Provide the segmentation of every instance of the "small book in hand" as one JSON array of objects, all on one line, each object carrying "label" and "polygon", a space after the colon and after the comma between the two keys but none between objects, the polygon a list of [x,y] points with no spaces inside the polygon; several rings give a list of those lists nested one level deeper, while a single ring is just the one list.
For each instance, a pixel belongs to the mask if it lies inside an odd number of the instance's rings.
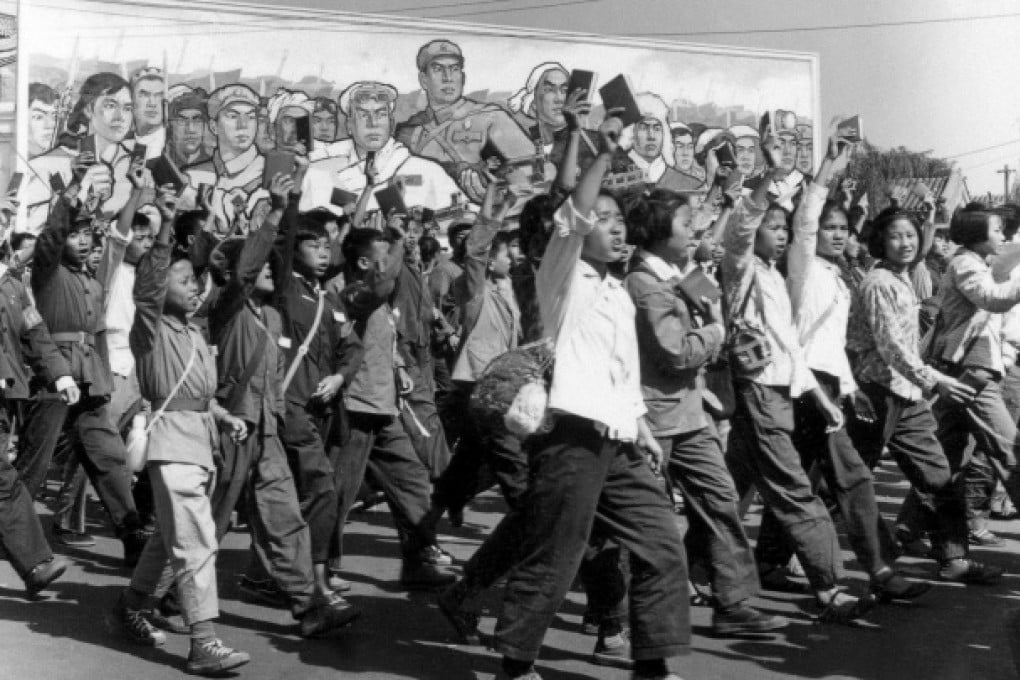
[{"label": "small book in hand", "polygon": [[621,119],[625,126],[635,124],[643,118],[631,85],[626,75],[620,74],[598,89],[600,93],[607,116],[611,114]]},{"label": "small book in hand", "polygon": [[707,299],[713,303],[720,299],[721,292],[717,284],[700,267],[696,267],[692,272],[678,282],[677,288],[687,304],[701,315],[705,315],[707,308],[702,299]]}]

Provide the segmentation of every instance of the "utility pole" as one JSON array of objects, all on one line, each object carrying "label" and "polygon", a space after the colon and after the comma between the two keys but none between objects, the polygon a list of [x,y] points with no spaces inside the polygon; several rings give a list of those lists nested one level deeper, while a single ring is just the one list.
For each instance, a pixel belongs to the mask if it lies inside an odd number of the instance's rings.
[{"label": "utility pole", "polygon": [[1004,182],[1003,203],[1008,202],[1009,188],[1009,179],[1011,174],[1015,172],[1015,170],[1009,167],[1007,162],[1003,167],[1003,168],[997,171],[998,174],[1003,174],[1004,178]]}]

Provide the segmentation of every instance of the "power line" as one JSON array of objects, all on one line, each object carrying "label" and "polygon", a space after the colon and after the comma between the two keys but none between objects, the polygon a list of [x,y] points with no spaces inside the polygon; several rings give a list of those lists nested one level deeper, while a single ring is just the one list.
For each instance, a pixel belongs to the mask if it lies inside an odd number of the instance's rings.
[{"label": "power line", "polygon": [[645,37],[654,37],[658,36],[667,37],[756,34],[799,32],[811,32],[833,30],[858,29],[884,27],[966,22],[1020,17],[1020,12],[1013,12],[993,15],[970,16],[924,19],[850,24],[838,24],[818,26],[752,29],[673,32],[642,32],[630,33],[626,35]]},{"label": "power line", "polygon": [[459,18],[467,16],[474,16],[533,10],[538,10],[554,8],[573,5],[588,4],[602,1],[600,0],[567,0],[560,2],[554,2],[535,5],[501,9],[487,10],[482,10],[471,12],[461,12],[436,15],[436,18]]},{"label": "power line", "polygon": [[1011,145],[1012,144],[1020,143],[1020,138],[990,146],[947,156],[945,158],[951,159],[976,154],[995,149]]}]

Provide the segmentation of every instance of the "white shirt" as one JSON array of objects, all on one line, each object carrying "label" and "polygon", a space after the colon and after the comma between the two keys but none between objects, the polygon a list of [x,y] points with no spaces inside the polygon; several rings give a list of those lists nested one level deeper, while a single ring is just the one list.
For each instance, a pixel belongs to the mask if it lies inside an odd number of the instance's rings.
[{"label": "white shirt", "polygon": [[785,281],[773,264],[767,264],[753,253],[755,235],[765,214],[765,207],[752,204],[749,198],[743,197],[739,202],[725,229],[723,240],[725,252],[721,263],[722,279],[730,311],[739,310],[754,280],[756,289],[751,291],[744,316],[748,322],[761,326],[764,318],[764,332],[771,349],[771,361],[761,373],[752,378],[753,382],[764,385],[790,388],[791,397],[795,398],[817,386],[817,382],[806,362],[793,319]]},{"label": "white shirt", "polygon": [[659,181],[667,169],[667,164],[661,155],[650,162],[638,154],[633,149],[629,151],[629,157],[643,173],[647,182],[654,183]]},{"label": "white shirt", "polygon": [[[112,373],[127,377],[132,373],[135,363],[129,344],[129,333],[134,320],[135,308],[133,297],[133,288],[135,280],[135,266],[122,261],[113,273],[106,297],[105,321],[106,325],[106,338]],[[125,241],[123,237],[112,229],[109,238]]]},{"label": "white shirt", "polygon": [[549,402],[550,409],[590,419],[605,426],[611,438],[625,441],[636,440],[638,419],[646,412],[640,384],[640,369],[633,303],[620,281],[611,276],[602,277],[589,265],[580,259],[585,236],[593,230],[595,213],[585,217],[576,212],[571,198],[554,215],[555,229],[536,275],[536,285],[544,328],[555,344],[555,364]]},{"label": "white shirt", "polygon": [[[423,207],[435,210],[451,206],[454,202],[453,195],[460,193],[460,189],[438,163],[426,158],[413,156],[404,145],[391,138],[376,154],[374,163],[378,176],[372,190],[376,192],[386,187],[394,176],[403,182],[403,200],[407,207]],[[332,192],[336,187],[360,196],[366,186],[365,161],[350,138],[324,146],[309,155],[310,165],[304,180],[299,210],[303,212],[318,208],[325,208],[339,215],[343,214],[342,208],[331,203]],[[374,194],[367,206],[368,211],[379,209]]]},{"label": "white shirt", "polygon": [[815,254],[820,215],[827,196],[827,188],[812,183],[807,189],[794,219],[794,236],[788,250],[788,271],[787,282],[798,338],[804,350],[805,360],[810,368],[838,378],[841,395],[851,394],[857,390],[846,352],[846,341],[851,295],[836,265]]},{"label": "white shirt", "polygon": [[165,147],[166,141],[166,128],[162,126],[158,126],[153,132],[143,136],[135,136],[136,143],[144,145],[146,148],[145,160],[155,159],[161,156]]}]

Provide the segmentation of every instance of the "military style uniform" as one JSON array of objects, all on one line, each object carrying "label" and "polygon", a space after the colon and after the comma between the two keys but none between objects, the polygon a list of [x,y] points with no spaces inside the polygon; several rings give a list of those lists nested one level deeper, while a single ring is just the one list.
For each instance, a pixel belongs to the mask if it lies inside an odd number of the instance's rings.
[{"label": "military style uniform", "polygon": [[455,103],[438,111],[430,107],[413,115],[405,122],[396,127],[395,137],[415,155],[431,158],[439,163],[450,176],[457,180],[462,171],[472,166],[480,167],[482,149],[490,138],[497,140],[503,139],[514,146],[533,144],[527,134],[509,112],[496,104],[475,101],[463,97]]}]

